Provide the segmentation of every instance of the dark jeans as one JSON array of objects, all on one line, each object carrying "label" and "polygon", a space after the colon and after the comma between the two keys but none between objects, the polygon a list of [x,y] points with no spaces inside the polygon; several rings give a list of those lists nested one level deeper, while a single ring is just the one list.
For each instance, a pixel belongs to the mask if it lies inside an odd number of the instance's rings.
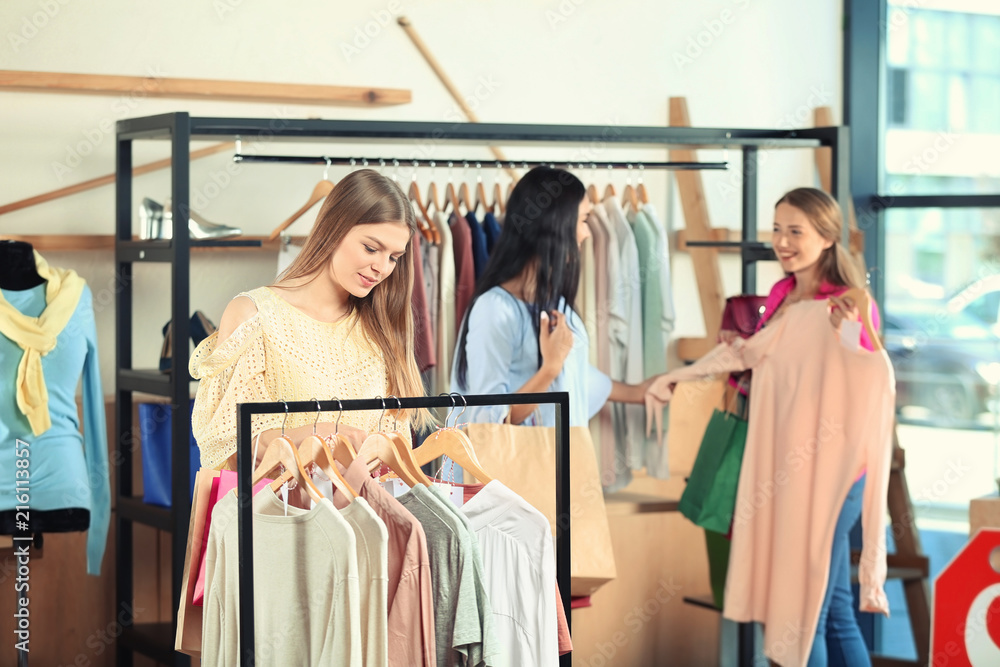
[{"label": "dark jeans", "polygon": [[829,578],[807,667],[871,667],[870,658],[855,617],[850,575],[850,550],[849,533],[861,514],[864,483],[864,476],[851,487],[840,513],[835,529],[832,550]]}]

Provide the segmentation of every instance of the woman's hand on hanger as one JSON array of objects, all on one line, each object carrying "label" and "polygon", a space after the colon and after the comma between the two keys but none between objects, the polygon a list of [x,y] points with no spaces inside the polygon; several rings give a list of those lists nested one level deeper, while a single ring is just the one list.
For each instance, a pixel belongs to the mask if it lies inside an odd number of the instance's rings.
[{"label": "woman's hand on hanger", "polygon": [[557,376],[562,370],[564,364],[574,344],[574,336],[563,313],[554,310],[551,314],[541,313],[539,348],[541,353],[543,367]]},{"label": "woman's hand on hanger", "polygon": [[720,343],[730,344],[734,342],[739,336],[739,332],[732,330],[719,330],[718,341]]},{"label": "woman's hand on hanger", "polygon": [[830,312],[830,321],[835,330],[839,332],[841,324],[844,320],[859,321],[860,317],[860,313],[858,308],[850,298],[832,296],[828,299],[831,305]]}]

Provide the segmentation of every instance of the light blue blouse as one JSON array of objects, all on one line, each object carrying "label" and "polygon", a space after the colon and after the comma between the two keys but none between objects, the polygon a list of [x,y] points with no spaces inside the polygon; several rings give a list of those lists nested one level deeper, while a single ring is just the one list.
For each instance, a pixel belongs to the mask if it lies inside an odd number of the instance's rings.
[{"label": "light blue blouse", "polygon": [[[468,363],[465,386],[458,382],[458,348],[453,359],[451,383],[455,391],[467,394],[513,393],[524,385],[538,370],[539,348],[528,305],[500,287],[494,287],[482,295],[468,314],[468,331],[465,343]],[[567,321],[574,334],[574,345],[565,362],[562,371],[550,386],[548,391],[567,391],[570,397],[570,426],[587,426],[590,418],[597,413],[609,397],[612,384],[610,378],[589,364],[589,340],[582,321],[576,312],[568,310]],[[469,407],[461,421],[476,423],[502,423],[509,410],[509,406]],[[555,405],[540,405],[534,414],[525,421],[524,425],[555,426]]]},{"label": "light blue blouse", "polygon": [[[0,334],[0,402],[0,470],[4,473],[0,483],[0,511],[12,510],[16,507],[15,488],[28,495],[30,509],[43,510],[82,508],[91,511],[87,542],[87,569],[89,574],[99,575],[110,523],[110,493],[108,444],[97,348],[97,339],[91,291],[85,286],[73,315],[57,338],[56,347],[40,359],[48,395],[51,427],[39,436],[34,436],[27,419],[17,408],[15,379],[23,352],[16,343]],[[22,291],[3,290],[3,297],[24,316],[39,317],[46,307],[46,288],[44,284]],[[15,486],[16,438],[29,443],[29,486]],[[83,376],[83,432],[81,436],[75,392]]]}]

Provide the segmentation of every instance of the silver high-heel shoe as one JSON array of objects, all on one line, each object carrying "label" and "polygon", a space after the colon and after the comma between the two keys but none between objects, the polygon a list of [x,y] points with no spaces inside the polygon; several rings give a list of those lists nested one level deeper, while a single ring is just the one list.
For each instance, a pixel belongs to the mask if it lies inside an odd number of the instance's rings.
[{"label": "silver high-heel shoe", "polygon": [[[171,203],[168,198],[164,206],[149,198],[144,198],[140,210],[140,238],[147,240],[172,238],[173,225]],[[188,224],[190,238],[199,239],[216,239],[234,237],[242,234],[242,229],[210,222],[194,211],[190,211],[189,215]]]}]

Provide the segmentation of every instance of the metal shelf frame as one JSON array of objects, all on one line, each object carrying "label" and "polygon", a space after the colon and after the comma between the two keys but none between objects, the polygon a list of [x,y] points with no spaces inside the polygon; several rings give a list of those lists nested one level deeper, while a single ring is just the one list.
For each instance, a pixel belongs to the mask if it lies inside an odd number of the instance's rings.
[{"label": "metal shelf frame", "polygon": [[[189,468],[189,379],[186,373],[173,373],[156,379],[152,373],[132,370],[133,263],[151,261],[170,262],[171,322],[173,341],[173,368],[187,369],[190,307],[190,249],[198,243],[189,239],[186,223],[190,209],[190,145],[192,141],[230,141],[279,143],[390,144],[420,148],[436,144],[569,147],[598,145],[633,150],[677,147],[740,150],[742,161],[742,291],[753,292],[756,288],[754,263],[760,259],[761,249],[756,239],[759,150],[831,148],[834,194],[844,211],[848,206],[848,129],[844,127],[793,129],[763,129],[521,124],[205,117],[177,112],[118,121],[116,125],[115,265],[118,282],[116,321],[116,368],[117,498],[133,497],[133,392],[144,391],[172,398],[172,506],[168,511],[173,542],[171,547],[174,624],[179,600],[190,507]],[[132,239],[133,141],[170,141],[170,192],[173,205],[173,239],[168,242],[137,242]],[[137,511],[116,512],[116,600],[119,609],[133,598],[133,523]],[[132,667],[132,642],[121,642],[117,650],[118,667]],[[190,665],[187,655],[175,654],[173,665]],[[125,618],[122,625],[132,627],[135,619]],[[484,158],[484,166],[496,161]]]}]

